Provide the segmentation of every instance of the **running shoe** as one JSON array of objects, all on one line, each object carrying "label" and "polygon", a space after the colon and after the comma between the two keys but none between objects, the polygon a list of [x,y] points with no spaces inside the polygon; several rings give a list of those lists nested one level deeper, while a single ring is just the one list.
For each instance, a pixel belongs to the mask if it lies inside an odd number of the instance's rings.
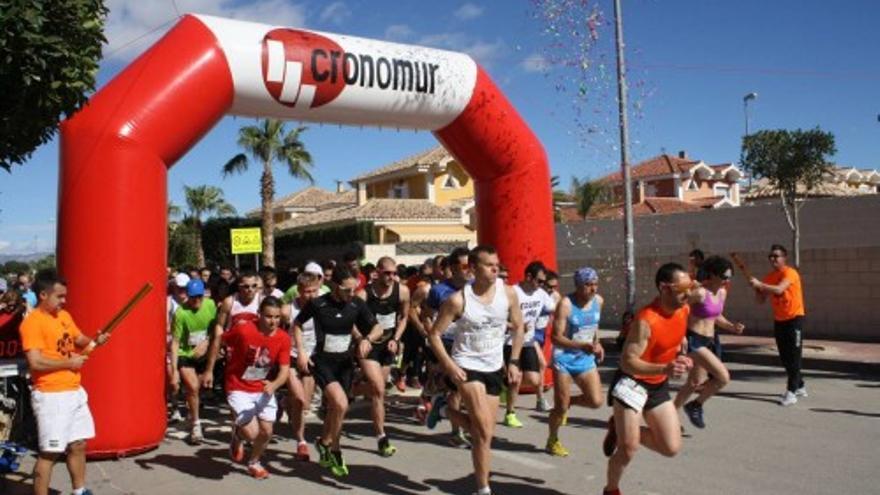
[{"label": "running shoe", "polygon": [[797,403],[797,399],[796,394],[790,391],[786,391],[780,398],[779,403],[781,406],[785,407],[793,405]]},{"label": "running shoe", "polygon": [[403,375],[402,375],[395,381],[395,385],[397,389],[400,393],[404,393],[406,390],[406,383],[405,379]]},{"label": "running shoe", "polygon": [[449,442],[450,445],[456,448],[466,449],[470,449],[472,445],[470,440],[462,429],[450,433]]},{"label": "running shoe", "polygon": [[536,404],[536,410],[542,412],[546,412],[551,410],[552,409],[548,401],[542,396],[541,396],[537,399]]},{"label": "running shoe", "polygon": [[809,396],[805,386],[802,386],[795,391],[795,396],[798,397],[806,398]]},{"label": "running shoe", "polygon": [[390,457],[394,455],[397,450],[394,446],[390,444],[390,441],[386,435],[379,438],[378,443],[378,451],[381,456],[386,457]]},{"label": "running shoe", "polygon": [[329,447],[323,444],[321,437],[317,437],[315,443],[316,449],[319,454],[319,464],[321,467],[328,468],[332,466],[333,462],[331,453]]},{"label": "running shoe", "polygon": [[445,395],[441,394],[434,398],[432,405],[426,419],[426,426],[432,431],[441,420],[441,408],[447,405]]},{"label": "running shoe", "polygon": [[331,452],[330,457],[331,462],[330,469],[332,474],[337,477],[343,477],[348,475],[349,471],[347,466],[342,456],[341,451],[334,451],[336,452]]},{"label": "running shoe", "polygon": [[189,442],[194,445],[200,445],[204,439],[204,438],[201,426],[199,422],[194,422],[192,425],[190,434],[189,438]]},{"label": "running shoe", "polygon": [[298,461],[306,462],[310,462],[310,454],[309,450],[308,445],[305,441],[300,441],[297,446],[297,449],[294,455],[294,459]]},{"label": "running shoe", "polygon": [[521,428],[524,426],[516,416],[515,412],[511,412],[506,414],[503,421],[503,424],[508,427],[515,428]]},{"label": "running shoe", "polygon": [[606,457],[611,457],[616,449],[617,447],[617,437],[614,420],[613,416],[609,418],[607,425],[607,431],[605,437],[603,441],[602,448],[603,452]]},{"label": "running shoe", "polygon": [[703,409],[702,405],[694,399],[684,405],[684,410],[688,418],[693,425],[698,428],[701,429],[705,428]]},{"label": "running shoe", "polygon": [[184,419],[179,410],[175,407],[169,419],[170,424],[171,423],[177,423],[183,421]]},{"label": "running shoe", "polygon": [[237,427],[233,426],[231,438],[229,447],[230,457],[233,462],[239,463],[243,461],[245,452],[244,451],[244,446],[242,442],[237,433]]},{"label": "running shoe", "polygon": [[566,457],[569,455],[569,451],[562,445],[558,438],[548,438],[545,448],[546,452],[553,456],[562,457]]},{"label": "running shoe", "polygon": [[250,475],[256,479],[262,480],[268,478],[269,474],[267,470],[258,462],[247,465],[247,469]]},{"label": "running shoe", "polygon": [[603,495],[622,495],[621,491],[619,489],[611,490],[604,490],[603,488]]}]

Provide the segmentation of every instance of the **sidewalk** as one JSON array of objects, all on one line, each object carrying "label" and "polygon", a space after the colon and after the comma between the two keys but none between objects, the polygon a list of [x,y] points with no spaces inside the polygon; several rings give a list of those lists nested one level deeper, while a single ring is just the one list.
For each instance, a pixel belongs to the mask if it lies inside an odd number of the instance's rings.
[{"label": "sidewalk", "polygon": [[[862,343],[808,339],[804,341],[803,356],[803,369],[807,369],[880,376],[880,343]],[[775,341],[772,337],[744,336],[722,334],[724,361],[770,366],[781,366]],[[617,334],[615,330],[601,330],[602,339],[613,341]]]}]

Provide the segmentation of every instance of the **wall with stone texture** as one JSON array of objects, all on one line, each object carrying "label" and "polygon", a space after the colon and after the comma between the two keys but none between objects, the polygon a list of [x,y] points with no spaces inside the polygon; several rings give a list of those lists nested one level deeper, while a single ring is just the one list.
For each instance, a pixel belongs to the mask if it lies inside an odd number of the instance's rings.
[{"label": "wall with stone texture", "polygon": [[[805,329],[807,338],[824,338],[880,342],[880,194],[860,197],[810,200],[803,206],[801,218],[801,275],[803,280],[807,318]],[[668,261],[676,261],[686,266],[688,252],[698,247],[708,255],[739,252],[752,272],[761,279],[769,270],[767,255],[770,244],[779,243],[791,249],[791,234],[778,202],[739,207],[660,216],[636,217],[635,222],[637,305],[647,304],[655,295],[653,279],[657,267]],[[625,300],[622,220],[599,220],[557,226],[558,261],[564,290],[571,290],[571,274],[578,266],[589,265],[598,269],[602,278],[600,290],[606,301],[602,324],[617,329]],[[758,306],[743,277],[737,272],[725,313],[728,317],[746,323],[749,333],[768,335],[772,332],[772,314],[769,306]],[[790,252],[789,262],[794,263]]]}]

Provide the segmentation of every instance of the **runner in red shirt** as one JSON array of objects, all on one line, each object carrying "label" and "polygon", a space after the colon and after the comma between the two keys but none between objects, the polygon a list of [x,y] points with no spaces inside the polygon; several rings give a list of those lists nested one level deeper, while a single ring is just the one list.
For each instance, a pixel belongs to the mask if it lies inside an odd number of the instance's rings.
[{"label": "runner in red shirt", "polygon": [[253,444],[247,470],[254,478],[265,479],[269,474],[259,461],[271,436],[277,413],[276,390],[285,384],[289,374],[291,340],[288,334],[280,329],[282,302],[277,298],[270,296],[263,299],[259,307],[259,319],[257,324],[246,322],[234,326],[222,336],[223,344],[231,350],[225,370],[225,382],[228,402],[235,415],[230,451],[233,460],[240,463],[244,458],[243,439]]}]

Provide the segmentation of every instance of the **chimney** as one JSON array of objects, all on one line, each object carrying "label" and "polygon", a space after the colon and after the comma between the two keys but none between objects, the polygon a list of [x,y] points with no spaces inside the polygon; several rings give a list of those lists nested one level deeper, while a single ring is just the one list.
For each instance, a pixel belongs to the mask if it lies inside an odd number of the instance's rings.
[{"label": "chimney", "polygon": [[336,191],[337,193],[341,193],[345,192],[346,188],[345,189],[344,181],[340,180],[336,180]]},{"label": "chimney", "polygon": [[686,150],[681,150],[680,152],[679,150],[678,157],[681,159],[686,159],[688,158]]}]

